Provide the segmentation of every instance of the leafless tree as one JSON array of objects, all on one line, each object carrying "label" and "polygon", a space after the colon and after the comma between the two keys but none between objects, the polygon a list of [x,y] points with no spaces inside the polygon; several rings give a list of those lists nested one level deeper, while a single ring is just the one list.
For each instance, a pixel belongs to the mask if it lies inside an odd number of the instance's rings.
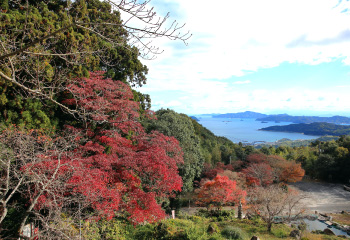
[{"label": "leafless tree", "polygon": [[276,221],[276,217],[279,217],[279,221],[283,222],[285,221],[289,221],[293,218],[295,218],[302,214],[305,211],[300,203],[300,201],[305,197],[294,190],[290,189],[288,190],[277,185],[272,185],[267,187],[256,187],[250,190],[247,197],[249,206],[249,212],[256,215],[260,216],[262,220],[266,222],[268,231],[271,232],[272,224]]},{"label": "leafless tree", "polygon": [[[73,206],[80,202],[84,205],[84,201],[77,196],[73,198],[67,195],[67,181],[73,169],[70,163],[67,159],[71,158],[70,150],[74,147],[73,139],[65,139],[61,137],[54,139],[41,135],[37,131],[23,132],[16,130],[5,130],[0,135],[0,230],[2,239],[13,237],[19,237],[12,234],[20,234],[27,223],[28,219],[40,226],[40,234],[42,239],[58,239],[67,238],[69,231],[72,231],[72,226],[77,223],[80,209],[84,209],[85,206],[79,208]],[[6,229],[4,225],[6,218],[9,213],[9,209],[16,209],[18,222],[17,226],[9,226],[14,229]],[[70,218],[64,218],[62,215],[68,208],[70,212]]]},{"label": "leafless tree", "polygon": [[181,31],[186,24],[179,25],[175,20],[167,27],[165,26],[169,18],[169,13],[167,13],[165,17],[159,17],[153,8],[148,7],[151,0],[147,0],[142,3],[136,0],[128,0],[130,1],[120,0],[117,1],[109,0],[107,2],[113,6],[115,10],[124,12],[127,18],[123,23],[123,27],[129,32],[129,43],[141,50],[142,54],[141,56],[145,58],[153,57],[158,54],[163,53],[160,49],[152,44],[152,39],[161,37],[165,37],[171,40],[180,40],[187,44],[186,42],[191,36],[188,32],[182,33]]}]

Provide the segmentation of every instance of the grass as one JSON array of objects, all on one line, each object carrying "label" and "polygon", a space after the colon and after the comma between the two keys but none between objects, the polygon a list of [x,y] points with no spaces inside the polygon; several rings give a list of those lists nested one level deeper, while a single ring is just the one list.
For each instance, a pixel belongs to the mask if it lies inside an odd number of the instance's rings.
[{"label": "grass", "polygon": [[[241,229],[244,234],[245,238],[244,239],[250,240],[252,236],[258,236],[262,240],[276,240],[280,239],[289,240],[295,240],[295,238],[289,237],[289,233],[294,229],[284,224],[273,224],[271,234],[267,230],[266,225],[263,221],[259,219],[253,220],[249,220],[243,219],[241,220],[237,219],[231,220],[233,221],[216,222],[220,229],[223,229],[228,226],[232,226]],[[329,236],[321,234],[315,234],[308,232],[304,232],[302,236],[305,240],[338,240],[345,239],[340,237],[334,236]]]},{"label": "grass", "polygon": [[[128,239],[145,240],[159,239],[170,240],[224,240],[231,239],[250,240],[252,236],[257,236],[261,240],[278,240],[282,239],[287,240],[296,240],[288,235],[294,228],[284,224],[273,224],[271,233],[267,231],[266,224],[260,219],[255,219],[251,220],[243,219],[242,220],[234,218],[219,221],[217,217],[204,217],[185,214],[180,215],[176,220],[169,219],[155,224],[140,226],[136,227],[134,230],[130,230],[132,237]],[[344,238],[334,236],[329,236],[321,234],[314,234],[306,231],[302,233],[302,240],[340,240]],[[207,232],[209,225],[215,230],[211,233]]]}]

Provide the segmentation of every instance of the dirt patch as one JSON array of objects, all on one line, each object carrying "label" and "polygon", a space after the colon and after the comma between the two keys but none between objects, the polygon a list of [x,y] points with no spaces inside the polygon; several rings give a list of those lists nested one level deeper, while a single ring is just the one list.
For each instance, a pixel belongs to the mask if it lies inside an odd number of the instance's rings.
[{"label": "dirt patch", "polygon": [[332,213],[328,215],[332,216],[334,222],[336,222],[343,225],[347,225],[350,226],[350,213],[344,212],[346,213]]},{"label": "dirt patch", "polygon": [[306,198],[302,201],[307,210],[311,211],[315,211],[327,213],[339,213],[343,211],[350,212],[350,192],[343,189],[343,185],[341,184],[326,183],[318,182],[301,182],[290,184],[300,191]]}]

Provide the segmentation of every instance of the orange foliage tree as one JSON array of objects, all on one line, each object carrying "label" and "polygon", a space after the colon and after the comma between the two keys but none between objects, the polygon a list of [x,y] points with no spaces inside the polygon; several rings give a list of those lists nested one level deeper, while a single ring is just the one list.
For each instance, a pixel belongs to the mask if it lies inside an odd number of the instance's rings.
[{"label": "orange foliage tree", "polygon": [[289,161],[280,156],[272,155],[268,157],[268,162],[272,169],[276,180],[279,182],[296,182],[301,181],[304,175],[305,175],[305,171],[302,169],[301,164],[299,164],[294,161]]},{"label": "orange foliage tree", "polygon": [[242,171],[246,176],[247,183],[250,185],[263,186],[267,186],[273,182],[296,182],[301,181],[305,173],[300,164],[299,164],[294,161],[289,161],[284,158],[280,156],[275,155],[251,154],[247,158],[249,165]]},{"label": "orange foliage tree", "polygon": [[207,181],[197,192],[197,204],[207,207],[208,209],[214,206],[219,210],[223,207],[221,206],[229,205],[234,203],[238,203],[241,200],[244,204],[245,200],[246,192],[236,187],[236,181],[231,180],[226,176],[222,176],[218,175],[211,181]]},{"label": "orange foliage tree", "polygon": [[301,181],[304,175],[305,175],[305,171],[306,170],[302,169],[301,164],[298,164],[294,162],[287,162],[284,167],[279,177],[280,181],[287,182],[296,182]]},{"label": "orange foliage tree", "polygon": [[264,187],[269,185],[273,182],[274,178],[273,175],[273,171],[269,164],[265,163],[261,163],[257,164],[258,163],[252,163],[254,164],[250,164],[250,166],[242,171],[246,176],[246,178],[248,185],[264,186]]}]

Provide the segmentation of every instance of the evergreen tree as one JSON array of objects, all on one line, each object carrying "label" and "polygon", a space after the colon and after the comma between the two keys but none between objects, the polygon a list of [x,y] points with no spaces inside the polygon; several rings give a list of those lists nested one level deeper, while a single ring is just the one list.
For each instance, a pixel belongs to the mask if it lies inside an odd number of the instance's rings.
[{"label": "evergreen tree", "polygon": [[182,149],[184,153],[184,165],[180,167],[180,174],[183,180],[183,191],[191,191],[193,188],[193,183],[194,179],[200,177],[201,172],[203,167],[204,159],[203,155],[200,148],[200,140],[198,136],[196,136],[194,128],[191,119],[187,116],[183,114],[179,114],[172,110],[168,109],[160,109],[156,113],[157,120],[149,120],[144,123],[148,132],[156,130],[168,136],[174,136],[179,142]]}]

